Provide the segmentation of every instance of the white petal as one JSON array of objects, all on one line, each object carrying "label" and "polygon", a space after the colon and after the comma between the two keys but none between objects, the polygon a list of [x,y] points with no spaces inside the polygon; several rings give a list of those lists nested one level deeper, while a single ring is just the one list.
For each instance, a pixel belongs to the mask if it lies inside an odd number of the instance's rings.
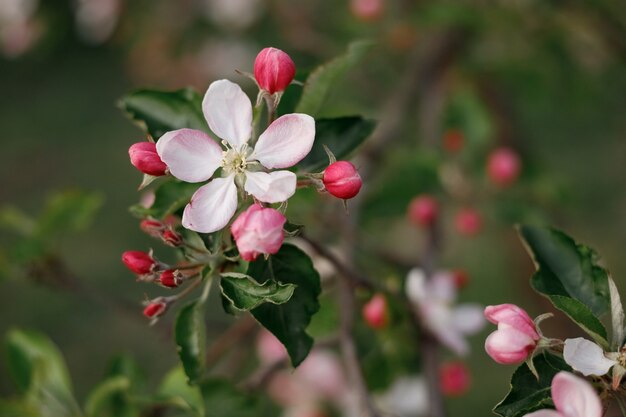
[{"label": "white petal", "polygon": [[252,106],[249,98],[241,89],[238,85],[228,80],[219,80],[212,83],[209,87],[204,97],[202,104],[203,112],[210,128],[218,137],[227,141],[234,147],[238,149],[250,139],[252,126]]},{"label": "white petal", "polygon": [[290,167],[301,161],[311,151],[315,136],[315,121],[311,116],[303,114],[289,114],[281,117],[274,121],[260,136],[250,159],[256,159],[264,166],[271,169],[278,168],[285,168]]},{"label": "white petal", "polygon": [[565,360],[572,368],[586,376],[593,375],[601,376],[606,374],[609,370],[616,362],[605,357],[602,348],[596,344],[583,338],[576,338],[572,339],[566,339],[564,347],[563,356]]},{"label": "white petal", "polygon": [[486,323],[483,313],[483,309],[482,306],[475,304],[462,304],[452,310],[452,322],[455,328],[463,334],[470,335],[477,333],[483,328]]},{"label": "white petal", "polygon": [[414,268],[408,274],[405,286],[406,293],[409,300],[415,304],[419,304],[423,302],[427,298],[426,283],[426,276],[423,270],[418,268]]},{"label": "white petal", "polygon": [[427,286],[428,296],[430,298],[435,298],[441,301],[451,303],[456,299],[457,291],[453,275],[449,272],[441,271],[435,273],[428,282]]},{"label": "white petal", "polygon": [[222,151],[220,146],[204,132],[192,129],[180,129],[165,133],[156,143],[157,152],[162,160],[167,166],[172,175],[180,180],[192,183],[205,181],[211,177],[215,171],[220,165],[222,157]]},{"label": "white petal", "polygon": [[190,202],[186,207],[183,214],[182,223],[185,228],[203,233],[211,233],[219,230],[225,227],[235,212],[237,207],[237,190],[234,181],[234,175],[226,178],[217,178],[208,183],[197,190],[192,197]]},{"label": "white petal", "polygon": [[562,371],[557,374],[553,379],[551,386],[551,395],[556,408],[564,417],[602,417],[603,411],[602,404],[597,393],[589,382],[570,373]]},{"label": "white petal", "polygon": [[295,192],[296,188],[297,178],[295,174],[289,171],[276,171],[271,173],[259,172],[246,172],[245,191],[252,195],[262,202],[269,203],[283,202],[290,198]]}]

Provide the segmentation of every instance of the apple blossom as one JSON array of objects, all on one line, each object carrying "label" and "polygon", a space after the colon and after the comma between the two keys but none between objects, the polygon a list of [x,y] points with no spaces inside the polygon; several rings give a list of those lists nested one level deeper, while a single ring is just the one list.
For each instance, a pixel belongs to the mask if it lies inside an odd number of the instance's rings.
[{"label": "apple blossom", "polygon": [[363,307],[362,313],[366,323],[373,329],[380,329],[384,328],[388,325],[389,319],[387,303],[385,296],[379,293],[374,295]]},{"label": "apple blossom", "polygon": [[156,262],[150,254],[140,251],[127,251],[122,254],[122,260],[126,267],[136,274],[141,275],[148,274],[153,272],[156,266]]},{"label": "apple blossom", "polygon": [[254,76],[260,88],[270,94],[284,91],[294,78],[296,69],[294,63],[288,54],[276,48],[269,47],[260,51],[255,60],[254,67]]},{"label": "apple blossom", "polygon": [[334,196],[345,200],[355,197],[359,192],[362,186],[362,180],[355,166],[351,163],[347,161],[336,161],[338,162],[331,163],[325,170],[323,174],[323,183],[327,192]]},{"label": "apple blossom", "polygon": [[458,396],[464,394],[469,390],[471,383],[471,378],[469,370],[463,362],[449,362],[441,365],[440,372],[440,386],[442,393],[448,396]]},{"label": "apple blossom", "polygon": [[500,148],[495,150],[489,155],[487,165],[487,172],[489,177],[493,183],[499,186],[506,186],[512,184],[519,176],[521,169],[521,162],[517,153],[513,150],[509,148]]},{"label": "apple blossom", "polygon": [[240,214],[236,220],[231,224],[231,230],[241,257],[247,261],[252,261],[256,259],[259,254],[274,254],[278,252],[283,242],[284,238],[283,227],[286,222],[285,216],[278,211],[272,208],[264,208],[259,204],[253,204],[247,210]]},{"label": "apple blossom", "polygon": [[470,236],[474,236],[478,234],[482,228],[482,217],[479,212],[473,209],[469,208],[464,208],[458,212],[455,218],[455,227],[458,232],[463,235]]},{"label": "apple blossom", "polygon": [[204,233],[210,233],[224,228],[235,213],[238,204],[237,185],[261,202],[272,203],[287,201],[296,191],[296,174],[286,170],[265,172],[269,169],[292,167],[310,152],[315,136],[315,123],[312,117],[304,114],[286,114],[277,119],[262,133],[253,148],[247,143],[252,134],[252,107],[249,99],[238,85],[226,80],[217,80],[210,85],[203,100],[203,112],[210,128],[217,136],[224,139],[225,151],[204,132],[192,129],[181,129],[165,133],[156,144],[158,154],[167,165],[172,175],[183,181],[193,183],[205,181],[213,177],[214,173],[220,168],[222,177],[213,179],[196,191],[183,213],[182,223],[185,228]]},{"label": "apple blossom", "polygon": [[409,203],[408,214],[409,220],[414,224],[418,226],[428,227],[436,221],[438,214],[438,202],[434,197],[424,194],[416,197]]},{"label": "apple blossom", "polygon": [[489,335],[485,342],[485,350],[497,363],[504,364],[513,364],[521,362],[527,359],[530,354],[535,350],[537,343],[541,338],[538,332],[535,324],[528,314],[518,306],[511,304],[500,304],[502,305],[487,306],[484,311],[484,315],[489,321],[497,325],[498,329]]},{"label": "apple blossom", "polygon": [[[586,376],[594,375],[599,376],[605,375],[611,368],[620,362],[606,357],[602,347],[586,339],[579,337],[580,338],[566,339],[564,343],[563,356],[565,361],[575,370]],[[619,354],[609,355],[617,358]]]},{"label": "apple blossom", "polygon": [[551,386],[551,394],[556,410],[552,410],[546,409],[527,414],[523,417],[602,417],[603,413],[603,409],[602,404],[598,395],[592,386],[585,380],[565,371],[561,371],[554,376]]},{"label": "apple blossom", "polygon": [[166,174],[167,166],[161,159],[157,153],[156,144],[151,142],[140,142],[132,145],[129,149],[129,154],[132,165],[134,166],[143,173],[154,176],[162,176]]},{"label": "apple blossom", "polygon": [[415,268],[409,272],[406,284],[406,292],[409,299],[417,308],[424,325],[433,333],[441,343],[459,355],[466,355],[469,351],[469,347],[465,337],[476,333],[481,330],[485,323],[482,313],[482,307],[476,304],[462,304],[455,307],[454,303],[457,295],[457,291],[452,274],[445,272],[435,273],[428,281],[425,274],[421,269]]}]

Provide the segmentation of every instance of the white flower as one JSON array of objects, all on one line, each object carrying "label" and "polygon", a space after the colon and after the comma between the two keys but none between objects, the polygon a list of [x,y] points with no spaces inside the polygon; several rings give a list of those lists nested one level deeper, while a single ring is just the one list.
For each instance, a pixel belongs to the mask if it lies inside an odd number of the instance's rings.
[{"label": "white flower", "polygon": [[417,268],[410,271],[406,283],[406,290],[409,300],[415,304],[425,325],[438,339],[444,345],[459,355],[466,355],[469,351],[469,347],[465,337],[476,333],[482,329],[485,323],[482,306],[475,304],[462,304],[455,307],[454,303],[457,295],[457,291],[453,276],[445,272],[437,273],[428,281],[424,272]]},{"label": "white flower", "polygon": [[315,123],[313,118],[304,114],[288,114],[277,119],[261,134],[253,148],[248,143],[252,134],[252,106],[250,100],[238,85],[226,80],[218,80],[209,86],[202,103],[203,112],[210,128],[219,138],[223,139],[224,150],[204,132],[191,129],[181,129],[165,133],[157,142],[157,152],[173,176],[183,181],[193,183],[205,181],[211,178],[217,169],[221,168],[222,177],[214,179],[197,190],[184,210],[182,223],[185,228],[204,233],[214,232],[225,227],[236,211],[238,202],[236,181],[246,192],[262,202],[273,203],[285,201],[295,193],[297,177],[293,172],[282,170],[266,172],[270,169],[291,167],[300,161],[310,152],[315,137]]},{"label": "white flower", "polygon": [[602,348],[598,345],[588,340],[580,338],[567,339],[565,341],[563,353],[564,360],[575,370],[586,376],[592,375],[601,376],[606,374],[613,366],[619,363],[606,357]]}]

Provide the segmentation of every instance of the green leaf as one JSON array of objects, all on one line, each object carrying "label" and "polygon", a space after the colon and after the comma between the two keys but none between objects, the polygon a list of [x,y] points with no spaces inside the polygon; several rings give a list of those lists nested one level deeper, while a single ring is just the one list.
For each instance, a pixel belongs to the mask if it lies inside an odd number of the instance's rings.
[{"label": "green leaf", "polygon": [[292,296],[296,287],[294,284],[283,284],[272,280],[268,280],[261,285],[248,275],[237,273],[225,273],[221,275],[221,292],[229,301],[234,308],[241,311],[248,311],[255,308],[264,303],[270,303],[278,305],[288,302]]},{"label": "green leaf", "polygon": [[86,417],[127,417],[138,416],[138,411],[131,406],[124,396],[128,394],[131,384],[130,380],[123,376],[118,376],[109,378],[100,383],[88,396],[85,403],[85,413]]},{"label": "green leaf", "polygon": [[131,119],[135,121],[155,139],[160,138],[165,132],[183,128],[189,128],[207,131],[207,125],[201,109],[202,100],[199,94],[190,87],[175,91],[163,91],[143,89],[132,92],[120,99],[119,106]]},{"label": "green leaf", "polygon": [[54,195],[49,199],[43,212],[38,220],[37,227],[37,232],[39,236],[46,237],[63,232],[78,231],[83,230],[91,224],[95,215],[103,203],[103,199],[101,195],[94,193],[88,193],[77,191],[67,191]]},{"label": "green leaf", "polygon": [[252,277],[258,282],[264,282],[268,280],[296,285],[293,295],[286,304],[276,305],[269,303],[263,304],[251,311],[254,317],[280,340],[286,348],[288,352],[294,367],[299,365],[307,356],[313,344],[313,339],[307,334],[306,329],[310,322],[312,317],[319,309],[318,297],[321,291],[319,274],[314,268],[311,260],[304,252],[292,245],[284,244],[278,253],[269,257],[268,259],[260,258],[249,264],[247,275]]},{"label": "green leaf", "polygon": [[8,359],[8,369],[16,383],[19,391],[23,394],[26,403],[37,409],[41,417],[72,417],[82,415],[73,396],[70,379],[64,360],[55,345],[45,336],[39,333],[14,329],[8,332],[6,339],[6,348]]},{"label": "green leaf", "polygon": [[199,188],[199,184],[191,184],[171,179],[165,182],[158,187],[155,192],[155,200],[151,207],[147,208],[139,204],[131,206],[130,210],[133,215],[140,217],[153,217],[157,219],[163,219],[167,216],[175,213],[186,205],[190,200],[194,192]]},{"label": "green leaf", "polygon": [[14,231],[23,236],[30,236],[34,232],[36,223],[32,218],[16,207],[9,206],[0,207],[0,229],[5,229]]},{"label": "green leaf", "polygon": [[269,403],[251,395],[246,395],[238,391],[228,381],[220,380],[211,380],[201,384],[202,395],[204,400],[205,417],[255,417],[262,416],[279,415],[279,412]]},{"label": "green leaf", "polygon": [[324,144],[328,147],[338,159],[344,159],[350,155],[353,151],[367,139],[374,129],[376,124],[374,121],[364,119],[359,116],[349,116],[337,118],[316,120],[316,137],[310,153],[296,166],[300,169],[307,172],[312,172],[320,170],[327,166],[329,162],[328,157],[324,149]]},{"label": "green leaf", "polygon": [[157,392],[158,397],[164,398],[170,404],[175,406],[180,409],[191,411],[194,416],[204,416],[204,405],[200,387],[196,385],[189,385],[187,381],[187,377],[182,367],[176,367],[169,372],[163,380]]},{"label": "green leaf", "polygon": [[553,377],[560,371],[571,371],[568,365],[560,358],[551,354],[545,352],[534,358],[534,365],[540,377],[538,381],[526,364],[519,366],[513,375],[511,381],[511,387],[510,391],[504,399],[492,410],[497,414],[503,417],[521,417],[528,413],[544,408],[550,408],[551,404],[551,397],[550,388]]},{"label": "green leaf", "polygon": [[607,330],[597,317],[594,316],[590,309],[579,301],[568,297],[553,295],[547,296],[552,302],[555,307],[563,312],[582,329],[590,335],[595,341],[606,349],[609,347],[607,340]]},{"label": "green leaf", "polygon": [[596,264],[597,257],[594,251],[587,247],[576,243],[573,239],[561,232],[552,228],[531,226],[519,226],[519,233],[531,255],[538,270],[532,278],[533,287],[539,292],[547,296],[556,295],[576,299],[588,307],[597,318],[609,310],[610,300],[607,271]]},{"label": "green leaf", "polygon": [[314,116],[319,113],[330,91],[335,87],[336,83],[361,61],[373,44],[368,41],[358,41],[350,44],[346,53],[315,69],[308,78],[303,89],[302,96],[296,110],[297,113],[305,113]]},{"label": "green leaf", "polygon": [[30,405],[22,401],[14,400],[0,399],[0,416],[5,417],[40,417],[40,416],[36,409]]},{"label": "green leaf", "polygon": [[206,330],[204,320],[203,310],[201,301],[194,301],[181,309],[177,317],[175,327],[175,338],[178,349],[178,353],[190,383],[196,383],[203,374],[205,367]]}]

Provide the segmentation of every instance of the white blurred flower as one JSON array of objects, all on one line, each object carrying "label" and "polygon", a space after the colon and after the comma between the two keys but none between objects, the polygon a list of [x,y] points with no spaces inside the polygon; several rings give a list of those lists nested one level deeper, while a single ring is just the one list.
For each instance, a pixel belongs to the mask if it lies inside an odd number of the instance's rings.
[{"label": "white blurred flower", "polygon": [[408,376],[397,379],[385,393],[376,397],[376,401],[378,406],[385,415],[391,415],[399,417],[413,417],[426,415],[428,408],[427,386],[422,377],[416,376]]},{"label": "white blurred flower", "polygon": [[104,42],[110,38],[117,25],[121,7],[121,0],[77,0],[75,14],[77,29],[81,38],[87,42],[95,44],[99,44]]},{"label": "white blurred flower", "polygon": [[259,19],[264,7],[264,0],[202,0],[201,6],[206,17],[214,23],[226,29],[242,30],[248,28]]},{"label": "white blurred flower", "polygon": [[416,307],[424,324],[438,339],[444,345],[459,355],[466,355],[469,351],[469,347],[465,337],[476,333],[482,329],[485,324],[483,313],[483,307],[477,304],[462,304],[457,306],[454,304],[457,296],[457,291],[453,274],[446,272],[439,272],[434,274],[429,281],[421,269],[415,268],[409,272],[406,284],[406,290],[408,298]]}]

